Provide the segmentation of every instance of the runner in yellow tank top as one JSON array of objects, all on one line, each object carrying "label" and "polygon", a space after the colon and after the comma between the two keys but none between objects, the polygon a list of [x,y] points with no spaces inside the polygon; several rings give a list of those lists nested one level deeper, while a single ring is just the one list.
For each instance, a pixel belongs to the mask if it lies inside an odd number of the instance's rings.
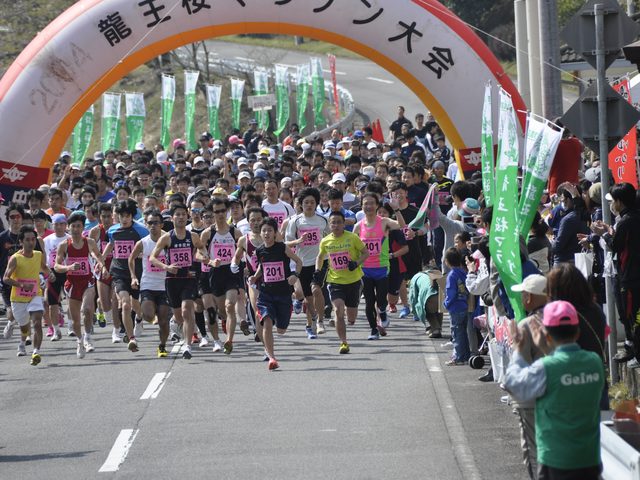
[{"label": "runner in yellow tank top", "polygon": [[33,340],[34,347],[31,359],[31,365],[38,365],[41,360],[39,352],[42,341],[42,320],[44,309],[43,294],[39,275],[41,271],[54,280],[53,273],[46,264],[45,259],[41,252],[34,250],[37,240],[37,235],[33,227],[23,226],[20,231],[18,239],[23,248],[10,257],[3,279],[3,283],[11,287],[11,305],[14,316],[20,327],[21,333],[21,338],[17,354],[19,356],[26,356],[25,340],[30,334],[31,322],[34,326]]}]

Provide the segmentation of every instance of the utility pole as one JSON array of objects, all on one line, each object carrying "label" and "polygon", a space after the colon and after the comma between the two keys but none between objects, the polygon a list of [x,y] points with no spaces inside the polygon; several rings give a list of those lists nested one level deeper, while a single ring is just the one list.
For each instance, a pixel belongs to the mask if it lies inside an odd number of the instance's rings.
[{"label": "utility pole", "polygon": [[525,104],[530,105],[529,65],[528,54],[527,28],[526,5],[525,0],[514,0],[515,33],[516,39],[516,50],[517,80],[518,90]]},{"label": "utility pole", "polygon": [[540,45],[538,9],[538,0],[526,0],[526,16],[528,43],[528,56],[529,74],[530,96],[531,98],[529,106],[530,111],[535,114],[542,115],[542,97],[540,63]]},{"label": "utility pole", "polygon": [[557,16],[557,0],[538,0],[538,6],[540,41],[540,51],[541,91],[542,116],[551,120],[563,114],[560,62],[560,51],[559,32]]}]

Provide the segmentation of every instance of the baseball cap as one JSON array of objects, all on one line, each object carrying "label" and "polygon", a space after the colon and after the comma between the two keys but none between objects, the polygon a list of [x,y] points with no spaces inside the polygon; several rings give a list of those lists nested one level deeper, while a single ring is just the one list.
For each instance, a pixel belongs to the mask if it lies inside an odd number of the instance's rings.
[{"label": "baseball cap", "polygon": [[247,171],[243,171],[238,174],[238,180],[240,180],[246,178],[251,179],[251,174]]},{"label": "baseball cap", "polygon": [[194,159],[193,164],[195,165],[200,163],[204,163],[205,161],[203,157],[202,156],[198,156]]},{"label": "baseball cap", "polygon": [[158,162],[163,162],[167,161],[168,157],[168,156],[167,152],[163,151],[161,151],[157,153],[156,158]]},{"label": "baseball cap", "polygon": [[526,277],[520,284],[514,285],[511,288],[512,291],[517,292],[527,292],[536,295],[546,295],[547,281],[546,277],[542,275],[538,274],[533,274]]},{"label": "baseball cap", "polygon": [[545,306],[543,312],[543,325],[547,327],[574,326],[579,325],[579,322],[577,312],[575,308],[571,303],[561,300],[550,302]]},{"label": "baseball cap", "polygon": [[203,132],[200,136],[199,139],[199,141],[209,140],[212,138],[211,134],[207,132]]},{"label": "baseball cap", "polygon": [[118,162],[116,165],[116,169],[122,168],[126,168],[126,164],[123,162]]},{"label": "baseball cap", "polygon": [[51,218],[51,220],[53,224],[60,223],[67,223],[67,219],[65,215],[61,213],[57,213],[59,214],[54,214]]},{"label": "baseball cap", "polygon": [[174,150],[181,146],[184,147],[186,144],[186,142],[179,138],[177,138],[172,142],[172,146]]},{"label": "baseball cap", "polygon": [[238,157],[237,164],[238,166],[245,165],[249,165],[249,162],[246,157],[240,157],[239,159]]},{"label": "baseball cap", "polygon": [[588,194],[591,201],[598,204],[599,206],[601,203],[601,194],[602,186],[600,182],[591,185],[588,191]]},{"label": "baseball cap", "polygon": [[268,172],[262,168],[259,168],[255,170],[254,174],[255,178],[267,179],[269,176]]},{"label": "baseball cap", "polygon": [[68,151],[63,151],[60,156],[60,158],[67,157],[71,157],[71,153]]},{"label": "baseball cap", "polygon": [[290,177],[283,177],[280,182],[281,189],[288,185],[289,186],[291,186],[292,182],[292,178]]},{"label": "baseball cap", "polygon": [[284,147],[283,152],[295,152],[295,148],[292,146],[290,145],[288,145]]},{"label": "baseball cap", "polygon": [[145,146],[143,142],[139,142],[135,144],[135,149],[133,149],[137,151],[141,151],[145,150]]},{"label": "baseball cap", "polygon": [[81,168],[79,164],[75,163],[71,164],[71,169],[74,170],[80,170]]},{"label": "baseball cap", "polygon": [[270,155],[270,151],[269,148],[263,148],[259,151],[259,155],[261,156],[263,155],[268,156]]},{"label": "baseball cap", "polygon": [[328,149],[321,150],[324,157],[331,157],[332,155],[331,151]]},{"label": "baseball cap", "polygon": [[353,135],[354,138],[363,138],[364,136],[364,134],[362,130],[356,130]]},{"label": "baseball cap", "polygon": [[346,178],[344,174],[342,173],[335,173],[332,177],[331,181],[329,182],[332,186],[333,185],[337,182],[341,182],[346,183]]},{"label": "baseball cap", "polygon": [[374,142],[369,142],[367,145],[367,149],[370,150],[378,148],[378,145]]},{"label": "baseball cap", "polygon": [[226,197],[227,193],[225,189],[221,187],[217,187],[212,191],[212,195],[225,195]]},{"label": "baseball cap", "polygon": [[233,135],[229,137],[228,142],[231,145],[238,144],[242,142],[240,138],[237,135]]},{"label": "baseball cap", "polygon": [[256,162],[253,166],[254,171],[257,171],[259,169],[264,169],[265,167],[263,163],[261,162]]},{"label": "baseball cap", "polygon": [[96,151],[93,156],[94,160],[104,160],[105,156],[103,152],[101,151]]},{"label": "baseball cap", "polygon": [[224,168],[224,160],[220,159],[221,158],[217,158],[213,160],[212,165],[213,166],[219,169]]},{"label": "baseball cap", "polygon": [[476,215],[480,212],[480,206],[477,200],[473,198],[467,198],[462,204],[461,209],[458,210],[458,214],[462,217],[468,217]]}]

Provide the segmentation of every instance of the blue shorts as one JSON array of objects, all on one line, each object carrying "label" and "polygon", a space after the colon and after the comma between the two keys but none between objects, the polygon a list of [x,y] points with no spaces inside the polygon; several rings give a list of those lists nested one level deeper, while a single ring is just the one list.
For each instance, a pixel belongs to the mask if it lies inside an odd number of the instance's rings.
[{"label": "blue shorts", "polygon": [[288,328],[290,322],[292,311],[292,302],[291,295],[283,296],[273,295],[260,290],[256,304],[258,317],[261,325],[263,324],[263,319],[266,317],[270,317],[272,321],[278,329],[285,330]]}]

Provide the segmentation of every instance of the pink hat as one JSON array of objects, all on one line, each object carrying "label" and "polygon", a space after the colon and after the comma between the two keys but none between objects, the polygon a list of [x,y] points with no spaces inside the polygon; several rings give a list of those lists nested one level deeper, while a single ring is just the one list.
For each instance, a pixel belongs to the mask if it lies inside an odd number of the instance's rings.
[{"label": "pink hat", "polygon": [[231,145],[238,144],[242,143],[242,141],[237,135],[233,135],[229,137],[228,142]]},{"label": "pink hat", "polygon": [[174,150],[180,146],[185,146],[186,144],[186,142],[181,139],[177,138],[179,139],[175,139],[172,144]]},{"label": "pink hat", "polygon": [[545,307],[543,313],[543,325],[548,327],[571,326],[577,326],[579,323],[577,312],[574,306],[566,301],[560,300],[549,303]]}]

